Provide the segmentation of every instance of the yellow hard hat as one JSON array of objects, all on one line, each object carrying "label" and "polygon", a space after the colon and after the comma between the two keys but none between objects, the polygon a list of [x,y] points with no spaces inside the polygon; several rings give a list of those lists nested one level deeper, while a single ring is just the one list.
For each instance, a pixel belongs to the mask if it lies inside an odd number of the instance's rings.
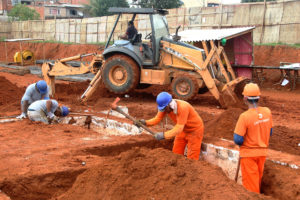
[{"label": "yellow hard hat", "polygon": [[245,85],[244,89],[242,94],[245,96],[247,96],[249,98],[259,98],[260,94],[261,96],[260,90],[257,84],[253,83],[249,83]]}]

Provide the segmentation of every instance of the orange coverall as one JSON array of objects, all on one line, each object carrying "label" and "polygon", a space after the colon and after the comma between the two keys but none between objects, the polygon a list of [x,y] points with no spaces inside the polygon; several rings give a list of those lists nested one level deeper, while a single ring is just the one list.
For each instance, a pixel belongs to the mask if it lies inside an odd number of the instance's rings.
[{"label": "orange coverall", "polygon": [[241,114],[236,125],[234,133],[244,137],[244,141],[240,148],[240,159],[243,186],[248,190],[253,192],[260,193],[261,180],[263,175],[264,165],[267,153],[267,149],[269,145],[269,141],[272,124],[272,118],[271,111],[266,107],[258,107],[257,109],[251,108]]},{"label": "orange coverall", "polygon": [[[169,130],[164,133],[164,138],[169,139],[175,137],[173,148],[173,153],[184,155],[185,147],[187,143],[188,148],[188,152],[187,157],[194,160],[198,160],[199,158],[201,145],[203,136],[204,128],[203,122],[201,118],[192,106],[188,102],[180,100],[175,100],[177,104],[177,110],[173,110],[172,112],[168,113],[168,115],[172,120],[176,124],[173,129]],[[158,111],[157,115],[151,119],[146,121],[146,126],[152,126],[158,124],[162,120],[166,113],[166,111],[162,112]]]}]

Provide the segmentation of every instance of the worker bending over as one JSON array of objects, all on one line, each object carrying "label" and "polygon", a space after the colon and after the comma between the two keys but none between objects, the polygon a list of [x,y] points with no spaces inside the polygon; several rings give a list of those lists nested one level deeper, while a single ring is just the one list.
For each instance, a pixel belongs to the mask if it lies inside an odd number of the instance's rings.
[{"label": "worker bending over", "polygon": [[27,87],[25,92],[22,98],[21,102],[21,106],[22,114],[16,118],[21,119],[28,117],[27,116],[27,110],[29,105],[38,100],[45,99],[49,99],[49,89],[46,82],[43,80],[41,80],[37,82],[32,84]]},{"label": "worker bending over", "polygon": [[28,108],[28,113],[27,111],[28,117],[29,119],[33,121],[39,121],[43,122],[47,124],[51,124],[52,121],[57,121],[58,119],[56,118],[60,116],[64,117],[68,115],[69,114],[69,110],[67,107],[63,106],[58,107],[58,102],[55,100],[38,100],[31,104]]},{"label": "worker bending over", "polygon": [[148,126],[152,126],[158,124],[164,117],[167,113],[172,120],[176,124],[173,129],[165,132],[156,133],[155,137],[157,140],[168,139],[175,137],[173,148],[173,153],[184,155],[185,146],[187,145],[188,149],[187,157],[194,160],[198,160],[200,153],[200,149],[203,136],[204,128],[203,122],[201,118],[192,106],[188,102],[181,100],[172,99],[172,97],[169,93],[165,92],[161,92],[157,97],[156,101],[158,105],[158,111],[157,115],[153,118],[149,120],[140,120],[139,122],[143,124]]},{"label": "worker bending over", "polygon": [[245,102],[248,106],[249,109],[241,114],[236,125],[234,132],[234,142],[240,146],[240,161],[242,176],[242,182],[244,187],[248,190],[253,192],[260,193],[261,180],[263,175],[264,165],[266,158],[267,153],[267,149],[269,145],[269,140],[272,133],[272,117],[270,109],[266,107],[261,107],[257,106],[257,104],[261,94],[258,85],[253,83],[248,83],[250,84],[245,85],[243,92]]}]

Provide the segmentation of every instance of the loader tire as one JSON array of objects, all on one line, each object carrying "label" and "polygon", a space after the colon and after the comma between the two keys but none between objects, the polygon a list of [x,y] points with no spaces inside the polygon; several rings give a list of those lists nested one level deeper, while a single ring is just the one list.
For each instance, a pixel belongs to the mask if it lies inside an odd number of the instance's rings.
[{"label": "loader tire", "polygon": [[103,76],[103,82],[108,90],[116,94],[124,94],[130,92],[131,90],[136,88],[139,82],[139,80],[140,74],[138,65],[129,57],[124,55],[119,54],[109,57],[105,62],[105,63],[103,67],[102,78]]},{"label": "loader tire", "polygon": [[199,86],[195,77],[190,76],[180,75],[173,79],[171,86],[171,90],[174,97],[175,98],[185,100],[190,100],[197,95],[199,90]]}]

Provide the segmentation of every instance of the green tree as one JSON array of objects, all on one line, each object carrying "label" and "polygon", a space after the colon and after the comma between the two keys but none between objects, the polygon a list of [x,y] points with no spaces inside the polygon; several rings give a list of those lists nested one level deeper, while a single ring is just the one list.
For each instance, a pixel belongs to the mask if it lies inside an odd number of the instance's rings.
[{"label": "green tree", "polygon": [[138,0],[134,1],[137,2],[136,4],[141,6],[143,8],[148,8],[165,9],[169,9],[176,8],[180,7],[183,3],[179,0]]},{"label": "green tree", "polygon": [[22,4],[17,4],[12,8],[8,14],[8,16],[13,17],[14,20],[21,21],[32,20],[36,20],[40,19],[40,15],[37,11],[26,6]]},{"label": "green tree", "polygon": [[108,8],[111,7],[129,7],[128,2],[125,0],[90,0],[90,4],[89,5],[85,5],[85,9],[88,14],[94,17],[101,16],[107,16],[112,14],[108,12]]}]

